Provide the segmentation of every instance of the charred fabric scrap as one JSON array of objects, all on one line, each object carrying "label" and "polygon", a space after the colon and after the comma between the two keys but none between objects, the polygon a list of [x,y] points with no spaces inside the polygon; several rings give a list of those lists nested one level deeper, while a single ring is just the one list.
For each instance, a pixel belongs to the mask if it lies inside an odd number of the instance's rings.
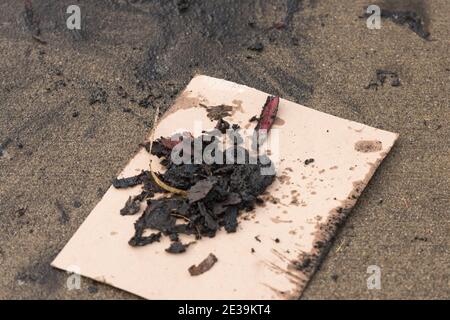
[{"label": "charred fabric scrap", "polygon": [[[132,215],[138,212],[142,201],[147,200],[147,207],[142,215],[135,223],[135,234],[128,243],[132,246],[137,247],[160,241],[162,235],[169,237],[172,242],[170,247],[165,250],[169,253],[184,253],[189,245],[180,242],[178,234],[193,235],[197,241],[205,236],[214,237],[219,229],[223,228],[229,233],[236,232],[238,224],[238,217],[242,212],[251,210],[262,201],[259,197],[274,180],[275,176],[272,162],[264,154],[254,158],[248,150],[241,146],[243,139],[236,130],[238,126],[232,126],[223,119],[219,119],[216,129],[234,128],[227,132],[233,142],[233,146],[223,151],[216,147],[220,141],[218,131],[204,132],[202,136],[194,138],[189,133],[170,138],[159,138],[146,148],[152,154],[158,157],[166,170],[162,175],[146,171],[134,177],[113,180],[113,185],[117,188],[127,188],[142,184],[143,192],[135,197],[130,197],[121,211],[121,215]],[[270,130],[278,109],[279,97],[269,97],[263,108],[256,128]],[[187,143],[188,148],[183,148],[183,152],[190,149],[190,163],[174,163],[171,156],[173,148],[180,143]],[[202,154],[205,154],[205,148],[209,147],[214,158],[222,160],[209,164],[203,159],[198,165],[194,160],[195,144],[201,146]],[[170,192],[161,186],[161,181],[172,188],[183,190],[186,196]],[[245,163],[242,164],[236,161],[239,154],[245,155]],[[166,196],[156,199],[152,199],[156,193],[165,193]],[[145,235],[147,230],[154,230],[150,235]],[[271,170],[272,174],[267,174],[267,169]]]}]

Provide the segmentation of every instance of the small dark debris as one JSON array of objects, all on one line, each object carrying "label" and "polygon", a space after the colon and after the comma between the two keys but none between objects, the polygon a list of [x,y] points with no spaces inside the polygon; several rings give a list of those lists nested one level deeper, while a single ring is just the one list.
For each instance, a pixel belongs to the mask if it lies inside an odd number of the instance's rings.
[{"label": "small dark debris", "polygon": [[97,188],[97,192],[96,192],[98,197],[102,197],[104,195],[104,191],[103,188],[99,187]]},{"label": "small dark debris", "polygon": [[251,248],[251,253],[255,253],[255,249],[253,248]]},{"label": "small dark debris", "polygon": [[231,129],[230,128],[230,124],[226,121],[220,118],[215,128],[221,132],[223,134],[225,134],[227,130]]},{"label": "small dark debris", "polygon": [[216,256],[214,254],[210,253],[207,258],[202,261],[198,266],[192,265],[188,270],[191,276],[197,276],[202,274],[210,270],[218,260]]},{"label": "small dark debris", "polygon": [[430,34],[425,28],[423,20],[416,12],[412,11],[394,11],[382,9],[381,12],[381,17],[384,18],[389,19],[395,23],[399,25],[406,25],[414,32],[422,38],[427,40],[429,38]]},{"label": "small dark debris", "polygon": [[130,196],[125,205],[120,211],[120,214],[125,216],[126,215],[133,215],[140,211],[140,205],[141,201]]},{"label": "small dark debris", "polygon": [[233,107],[232,106],[224,105],[213,106],[209,106],[201,105],[207,110],[207,114],[208,118],[212,121],[219,121],[226,117],[231,116],[231,112],[233,111]]},{"label": "small dark debris", "polygon": [[338,282],[337,281],[339,277],[337,274],[333,274],[332,273],[331,278],[334,282]]},{"label": "small dark debris", "polygon": [[55,207],[56,206],[58,211],[60,215],[60,219],[59,217],[60,222],[64,224],[68,222],[69,220],[69,216],[66,210],[62,204],[62,203],[57,200],[55,203]]},{"label": "small dark debris", "polygon": [[[285,28],[288,28],[292,21],[296,12],[303,9],[304,6],[303,1],[304,0],[288,0],[287,3],[287,10],[286,15],[283,21],[284,21]],[[311,1],[310,1],[311,3],[313,2]]]},{"label": "small dark debris", "polygon": [[393,71],[383,70],[379,69],[377,70],[376,71],[376,78],[370,81],[368,85],[363,88],[368,89],[372,89],[378,90],[379,87],[384,86],[385,83],[389,78],[391,86],[396,87],[400,86],[401,84],[398,73]]},{"label": "small dark debris", "polygon": [[261,241],[259,237],[259,235],[254,237],[256,241],[260,242],[261,244]]},{"label": "small dark debris", "polygon": [[46,45],[47,43],[48,42],[41,37],[37,35],[32,35],[32,39],[39,43],[43,45]]},{"label": "small dark debris", "polygon": [[61,79],[56,81],[55,80],[54,86],[55,84],[55,89],[62,88],[62,87],[66,87],[67,85],[65,81]]},{"label": "small dark debris", "polygon": [[306,165],[308,165],[314,162],[315,160],[312,158],[305,160],[304,163]]},{"label": "small dark debris", "polygon": [[216,177],[208,177],[207,179],[201,180],[199,181],[189,189],[188,195],[188,199],[190,203],[192,203],[205,199],[206,195],[207,197],[211,191],[218,182],[218,178]]},{"label": "small dark debris", "polygon": [[126,178],[118,179],[114,179],[112,183],[115,188],[119,189],[132,187],[143,183],[144,182],[144,178],[147,176],[147,172],[142,172],[142,173],[136,176]]},{"label": "small dark debris", "polygon": [[97,103],[102,103],[100,104],[106,103],[108,96],[107,92],[104,89],[100,88],[95,88],[91,93],[89,100],[89,104],[92,105],[96,104]]},{"label": "small dark debris", "polygon": [[400,86],[401,84],[400,79],[398,78],[396,78],[391,81],[391,86],[396,87]]},{"label": "small dark debris", "polygon": [[40,21],[39,17],[35,14],[31,0],[25,0],[24,3],[24,9],[23,16],[25,23],[26,26],[28,30],[32,35],[33,38],[35,38],[39,39],[39,35],[41,34],[41,30],[39,25]]},{"label": "small dark debris", "polygon": [[314,248],[319,249],[323,248],[325,244],[323,243],[325,242],[320,241],[316,241],[314,245]]},{"label": "small dark debris", "polygon": [[224,217],[225,229],[228,233],[232,233],[236,232],[238,224],[237,218],[238,214],[238,209],[235,207],[230,206],[226,209]]},{"label": "small dark debris", "polygon": [[285,22],[281,21],[277,22],[276,21],[273,25],[274,28],[278,30],[282,30],[286,28],[287,26]]},{"label": "small dark debris", "polygon": [[98,288],[95,286],[89,286],[88,288],[88,292],[91,294],[96,294],[98,292]]},{"label": "small dark debris", "polygon": [[415,236],[414,239],[414,241],[418,241],[427,242],[428,240],[428,238],[426,237]]},{"label": "small dark debris", "polygon": [[176,0],[176,6],[178,10],[178,12],[182,13],[186,12],[189,8],[190,6],[190,1],[188,0]]},{"label": "small dark debris", "polygon": [[122,86],[118,86],[116,90],[116,92],[118,95],[120,97],[124,99],[128,97],[128,94]]},{"label": "small dark debris", "polygon": [[73,203],[73,207],[76,208],[80,208],[82,205],[80,201],[79,200],[75,200]]},{"label": "small dark debris", "polygon": [[141,234],[136,235],[131,238],[129,242],[129,245],[134,247],[143,246],[150,244],[154,242],[159,242],[161,237],[161,233],[160,232],[158,233],[152,233],[152,234],[148,236],[144,236]]},{"label": "small dark debris", "polygon": [[187,247],[191,244],[184,244],[179,241],[175,241],[173,242],[172,242],[169,248],[165,249],[166,252],[173,254],[177,254],[185,252]]},{"label": "small dark debris", "polygon": [[309,257],[305,257],[307,258],[304,258],[302,262],[297,264],[297,266],[296,264],[298,270],[303,271],[307,269],[311,264],[312,261],[311,260]]},{"label": "small dark debris", "polygon": [[249,121],[250,122],[258,122],[259,120],[259,119],[256,115],[252,117]]},{"label": "small dark debris", "polygon": [[262,52],[264,49],[264,45],[260,42],[258,42],[253,44],[249,46],[248,45],[248,50],[259,52]]},{"label": "small dark debris", "polygon": [[277,243],[280,243],[280,239],[278,238],[277,238],[273,240]]},{"label": "small dark debris", "polygon": [[[57,281],[57,274],[54,269],[50,266],[51,258],[53,257],[46,256],[42,258],[44,259],[39,259],[31,265],[28,266],[21,271],[17,273],[15,279],[18,281],[24,281],[22,282],[37,284],[44,287],[42,288],[51,288]],[[2,254],[0,250],[0,258]]]},{"label": "small dark debris", "polygon": [[[63,71],[60,69],[56,67],[54,69],[54,74],[57,76],[63,76]],[[45,54],[45,52],[46,51],[42,50],[38,53],[43,54]]]},{"label": "small dark debris", "polygon": [[16,210],[17,215],[20,217],[24,216],[28,209],[27,207],[20,207],[20,208]]},{"label": "small dark debris", "polygon": [[79,112],[78,111],[74,111],[72,114],[73,119],[74,118],[77,118],[79,116]]},{"label": "small dark debris", "polygon": [[150,97],[146,97],[146,98],[139,100],[138,105],[143,108],[148,109],[151,105]]},{"label": "small dark debris", "polygon": [[175,242],[179,241],[179,235],[177,233],[173,233],[169,235],[169,239],[173,242]]}]

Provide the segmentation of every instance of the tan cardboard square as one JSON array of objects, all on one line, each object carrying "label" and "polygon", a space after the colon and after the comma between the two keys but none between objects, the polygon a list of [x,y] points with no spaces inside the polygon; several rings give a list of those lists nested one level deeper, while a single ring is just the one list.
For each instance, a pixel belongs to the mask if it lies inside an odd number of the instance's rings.
[{"label": "tan cardboard square", "polygon": [[[205,238],[190,246],[186,254],[172,255],[165,252],[170,243],[167,238],[142,248],[133,248],[127,244],[134,232],[133,223],[140,215],[122,217],[119,213],[128,197],[139,193],[140,187],[124,190],[117,190],[111,187],[68,243],[52,263],[54,267],[67,270],[77,267],[81,275],[103,282],[148,299],[290,299],[299,297],[323,255],[339,223],[353,206],[374,172],[394,144],[398,135],[326,114],[282,99],[274,128],[281,144],[272,153],[277,156],[277,180],[269,187],[265,205],[243,215],[236,233],[228,234],[221,230],[215,238]],[[253,128],[255,124],[248,121],[251,117],[259,114],[268,94],[239,84],[205,76],[196,76],[155,128],[155,137],[166,136],[179,131],[198,131],[198,122],[202,124],[203,130],[213,128],[215,123],[208,119],[206,110],[202,105],[212,106],[223,105],[234,106],[230,116],[225,119],[232,123],[238,123],[244,128]],[[148,168],[150,157],[144,149],[129,161],[120,177],[132,176]],[[219,260],[210,271],[194,278],[187,272],[190,266],[200,262],[212,252]],[[313,163],[305,165],[304,160],[314,159]]]}]

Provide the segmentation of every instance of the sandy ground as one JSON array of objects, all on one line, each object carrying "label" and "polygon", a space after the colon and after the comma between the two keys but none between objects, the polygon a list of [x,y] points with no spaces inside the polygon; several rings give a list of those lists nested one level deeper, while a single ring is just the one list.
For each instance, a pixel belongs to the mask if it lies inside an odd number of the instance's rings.
[{"label": "sandy ground", "polygon": [[[365,299],[450,298],[450,148],[450,115],[449,2],[445,0],[422,1],[394,1],[400,9],[413,8],[424,18],[431,33],[430,41],[425,41],[406,27],[383,20],[381,30],[369,30],[361,16],[369,2],[359,0],[251,1],[191,1],[188,10],[180,12],[174,1],[112,0],[78,2],[82,11],[83,31],[69,31],[65,25],[65,8],[74,1],[33,1],[33,18],[24,19],[24,1],[5,0],[0,2],[0,155],[0,298],[91,299],[136,297],[83,278],[81,290],[66,290],[66,273],[52,269],[49,264],[77,229],[149,132],[156,105],[165,110],[194,74],[200,73],[242,83],[335,115],[399,133],[400,139],[387,159],[379,169],[335,240],[330,252],[304,294],[303,299]],[[386,69],[399,73],[402,86],[392,87],[388,82],[377,90],[363,88],[375,77],[376,69]],[[381,267],[381,290],[368,290],[366,284],[368,265]],[[248,47],[259,41],[265,46],[262,52],[250,51]],[[272,28],[273,24],[285,20],[288,26],[281,30]],[[37,39],[32,39],[38,27],[41,31]]]}]

